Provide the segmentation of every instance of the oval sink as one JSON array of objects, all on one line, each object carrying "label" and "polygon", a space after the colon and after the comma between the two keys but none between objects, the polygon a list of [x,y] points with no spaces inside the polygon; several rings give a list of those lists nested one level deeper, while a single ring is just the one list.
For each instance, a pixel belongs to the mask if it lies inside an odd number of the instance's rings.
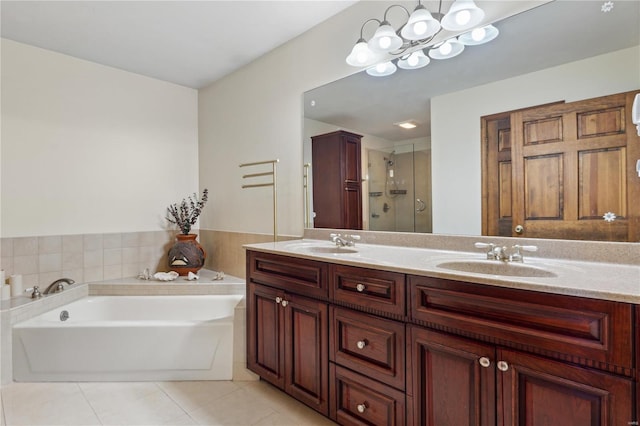
[{"label": "oval sink", "polygon": [[334,245],[327,244],[321,245],[317,243],[309,243],[305,242],[303,243],[293,243],[286,246],[287,249],[292,251],[301,252],[321,254],[349,254],[358,253],[357,248],[353,247],[341,247]]},{"label": "oval sink", "polygon": [[486,260],[487,261],[453,261],[445,262],[435,265],[439,268],[457,271],[490,275],[494,275],[520,277],[556,277],[557,275],[553,272],[530,265],[519,263],[511,263]]},{"label": "oval sink", "polygon": [[354,248],[344,247],[332,246],[334,247],[316,246],[308,247],[307,246],[306,250],[313,253],[317,253],[340,254],[350,254],[359,252]]}]

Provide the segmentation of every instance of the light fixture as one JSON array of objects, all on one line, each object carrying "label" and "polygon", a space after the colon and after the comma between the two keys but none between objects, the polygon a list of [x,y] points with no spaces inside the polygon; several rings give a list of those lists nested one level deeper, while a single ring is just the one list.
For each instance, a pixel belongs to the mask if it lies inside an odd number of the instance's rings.
[{"label": "light fixture", "polygon": [[382,62],[375,65],[371,67],[366,70],[367,74],[377,77],[387,76],[393,74],[397,69],[396,65],[390,61]]},{"label": "light fixture", "polygon": [[493,40],[498,36],[499,30],[495,26],[491,25],[487,25],[487,26],[476,28],[473,30],[463,34],[458,37],[458,40],[464,44],[464,45],[471,46],[483,44]]},{"label": "light fixture", "polygon": [[403,69],[408,69],[406,70],[422,68],[430,63],[430,58],[425,55],[421,49],[404,56],[397,61],[397,66]]},{"label": "light fixture", "polygon": [[[436,59],[446,59],[459,55],[464,49],[465,45],[471,46],[485,43],[494,39],[500,32],[492,25],[480,25],[485,17],[484,11],[475,5],[474,0],[455,0],[446,14],[441,13],[443,0],[439,1],[438,11],[432,13],[419,1],[412,14],[401,4],[393,4],[387,7],[381,20],[372,18],[365,21],[360,30],[360,36],[346,60],[349,65],[366,68],[369,75],[384,76],[392,74],[399,68],[410,70],[425,67],[430,61],[429,57]],[[396,31],[389,21],[387,15],[392,8],[400,8],[407,14],[407,21]],[[444,30],[458,33],[465,32],[459,37],[450,37],[434,47],[434,38]],[[378,25],[374,33],[368,41],[363,36],[364,27],[374,20]],[[423,52],[423,48],[429,48],[428,56]]]},{"label": "light fixture", "polygon": [[412,129],[417,127],[417,123],[413,120],[408,120],[406,121],[395,123],[394,124],[402,128],[407,129]]},{"label": "light fixture", "polygon": [[431,58],[440,60],[445,59],[449,59],[454,57],[460,54],[464,49],[465,45],[456,38],[452,38],[442,43],[438,44],[428,51]]}]

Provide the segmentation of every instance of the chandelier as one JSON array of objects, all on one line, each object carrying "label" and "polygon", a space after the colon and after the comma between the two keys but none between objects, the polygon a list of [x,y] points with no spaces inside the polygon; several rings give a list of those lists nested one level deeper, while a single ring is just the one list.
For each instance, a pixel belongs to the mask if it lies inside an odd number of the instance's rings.
[{"label": "chandelier", "polygon": [[[442,60],[460,55],[466,46],[480,45],[495,39],[500,31],[492,25],[479,26],[485,15],[484,11],[474,4],[474,0],[455,0],[446,14],[441,13],[442,0],[439,3],[439,11],[432,14],[419,2],[411,14],[403,5],[393,4],[386,9],[382,20],[371,18],[364,22],[360,30],[360,37],[346,59],[347,64],[357,67],[365,67],[368,74],[374,76],[385,76],[393,74],[399,67],[403,69],[417,69],[428,65],[431,59]],[[396,31],[387,20],[387,14],[393,8],[402,8],[408,16],[407,22]],[[433,40],[443,29],[462,34],[434,44]],[[364,27],[371,22],[378,22],[378,27],[373,36],[367,41],[363,36]],[[425,48],[429,48],[427,56],[424,51]]]}]

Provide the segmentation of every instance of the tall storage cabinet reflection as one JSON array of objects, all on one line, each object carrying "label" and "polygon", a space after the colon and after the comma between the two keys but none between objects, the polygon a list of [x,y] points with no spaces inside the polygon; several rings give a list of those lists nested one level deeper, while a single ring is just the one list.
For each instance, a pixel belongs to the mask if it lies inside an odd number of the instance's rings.
[{"label": "tall storage cabinet reflection", "polygon": [[313,210],[315,214],[314,227],[319,228],[333,228],[362,229],[361,148],[361,135],[341,130],[312,137]]}]

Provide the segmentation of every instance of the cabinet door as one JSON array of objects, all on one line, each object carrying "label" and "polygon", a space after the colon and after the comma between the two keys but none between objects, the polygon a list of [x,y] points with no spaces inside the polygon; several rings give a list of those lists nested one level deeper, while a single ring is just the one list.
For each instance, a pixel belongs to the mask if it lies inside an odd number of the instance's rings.
[{"label": "cabinet door", "polygon": [[494,425],[496,397],[495,386],[495,350],[494,346],[436,332],[415,326],[410,326],[410,366],[407,377],[408,399],[408,408],[411,412],[414,424],[435,426],[448,425]]},{"label": "cabinet door", "polygon": [[286,365],[285,382],[285,391],[328,417],[328,304],[299,296],[287,294],[282,304],[285,320],[285,361]]},{"label": "cabinet door", "polygon": [[247,368],[259,375],[264,379],[279,387],[284,389],[284,376],[283,372],[284,364],[284,324],[280,302],[285,296],[284,292],[268,287],[251,283],[248,287],[247,308]]},{"label": "cabinet door", "polygon": [[634,420],[632,410],[633,381],[609,374],[508,350],[498,350],[497,358],[502,364],[498,364],[498,381],[500,406],[498,408],[498,425],[518,425],[609,426],[630,424]]}]

